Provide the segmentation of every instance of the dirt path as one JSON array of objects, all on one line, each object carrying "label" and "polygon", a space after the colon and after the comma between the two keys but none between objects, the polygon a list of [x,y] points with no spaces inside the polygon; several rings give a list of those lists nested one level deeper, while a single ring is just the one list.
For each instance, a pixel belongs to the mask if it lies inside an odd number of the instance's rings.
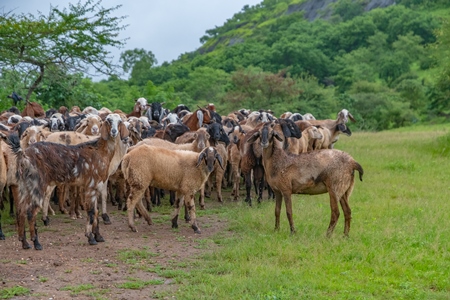
[{"label": "dirt path", "polygon": [[[8,238],[4,241],[0,241],[0,289],[22,286],[30,290],[32,295],[14,297],[14,299],[69,299],[73,297],[80,299],[153,299],[167,291],[167,298],[172,298],[170,293],[177,289],[177,284],[171,277],[172,272],[186,272],[197,256],[214,248],[214,243],[208,238],[225,229],[226,223],[213,214],[208,214],[198,218],[203,234],[197,235],[181,218],[178,230],[172,230],[170,220],[170,207],[151,213],[154,224],[150,227],[141,219],[136,220],[138,232],[133,234],[128,227],[125,213],[117,211],[116,207],[110,206],[112,225],[101,225],[100,230],[106,241],[90,247],[84,234],[85,219],[71,220],[68,215],[60,215],[52,216],[50,226],[44,227],[39,220],[39,235],[44,251],[22,250],[16,234],[14,224],[3,224],[3,229]],[[212,208],[221,205],[210,200],[208,207]]]}]

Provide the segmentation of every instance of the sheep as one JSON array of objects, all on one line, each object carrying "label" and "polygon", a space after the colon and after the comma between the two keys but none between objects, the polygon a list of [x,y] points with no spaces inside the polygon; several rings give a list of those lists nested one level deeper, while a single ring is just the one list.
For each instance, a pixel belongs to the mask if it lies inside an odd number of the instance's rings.
[{"label": "sheep", "polygon": [[[150,185],[163,189],[176,191],[178,199],[184,198],[184,205],[189,208],[190,224],[195,233],[201,233],[196,220],[194,194],[203,186],[211,172],[213,171],[216,159],[223,169],[223,159],[214,147],[207,147],[199,153],[181,150],[172,150],[146,145],[142,145],[132,150],[124,156],[122,164],[122,171],[127,182],[130,187],[130,192],[127,199],[128,215],[128,223],[132,231],[138,232],[134,224],[133,212],[136,205],[139,212],[146,220],[150,226],[152,223],[151,218],[143,206],[141,200],[146,188]],[[175,209],[172,218],[172,228],[178,228],[179,201],[177,200]],[[163,172],[163,170],[170,170],[170,172]]]},{"label": "sheep", "polygon": [[337,223],[339,215],[338,201],[341,205],[345,218],[344,235],[348,236],[350,228],[351,216],[351,210],[348,202],[354,187],[354,171],[358,170],[360,179],[362,182],[363,168],[349,154],[339,150],[327,149],[294,155],[286,153],[279,142],[283,142],[282,132],[279,125],[266,123],[257,131],[253,133],[247,142],[252,143],[260,139],[259,145],[263,150],[262,159],[268,184],[274,190],[276,202],[275,211],[275,229],[278,230],[280,225],[280,214],[283,197],[284,199],[291,233],[296,232],[293,220],[291,194],[307,194],[312,195],[328,193],[330,197],[331,219],[327,232],[327,236],[331,235]]},{"label": "sheep", "polygon": [[325,146],[329,149],[333,149],[335,144],[339,138],[339,133],[344,133],[351,136],[351,132],[347,128],[345,124],[347,123],[349,118],[352,122],[357,122],[347,109],[342,109],[337,115],[337,119],[335,120],[328,119],[324,120],[308,120],[311,124],[317,127],[319,126],[323,128],[327,128],[330,132],[330,143]]},{"label": "sheep", "polygon": [[85,233],[90,245],[94,245],[105,240],[100,234],[98,220],[97,200],[101,190],[108,177],[108,173],[110,162],[114,154],[114,147],[116,138],[124,139],[128,137],[128,132],[118,114],[110,114],[101,129],[101,135],[99,139],[89,142],[73,146],[69,146],[46,142],[39,142],[31,145],[26,149],[21,148],[17,135],[9,135],[8,142],[17,157],[17,168],[16,177],[19,184],[20,196],[17,208],[17,231],[23,249],[31,248],[26,239],[25,232],[25,219],[28,219],[30,230],[30,236],[36,250],[42,250],[42,246],[39,242],[36,225],[36,216],[43,203],[47,188],[55,184],[66,183],[84,187],[85,202],[87,215],[87,221]]}]

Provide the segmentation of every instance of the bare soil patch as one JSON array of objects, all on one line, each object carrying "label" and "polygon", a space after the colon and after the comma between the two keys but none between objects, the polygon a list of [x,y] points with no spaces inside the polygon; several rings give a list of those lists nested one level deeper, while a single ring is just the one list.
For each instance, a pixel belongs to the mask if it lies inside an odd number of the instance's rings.
[{"label": "bare soil patch", "polygon": [[[3,230],[7,236],[6,240],[0,242],[0,289],[22,286],[30,290],[32,294],[25,296],[17,296],[13,299],[68,299],[76,297],[78,299],[154,299],[164,293],[168,299],[179,286],[166,271],[187,272],[191,264],[198,260],[198,256],[217,247],[211,239],[215,234],[225,231],[226,221],[213,214],[199,214],[198,221],[203,234],[195,234],[191,227],[184,221],[182,212],[179,221],[179,229],[172,229],[170,219],[171,208],[156,209],[161,212],[150,212],[154,223],[151,227],[142,219],[136,219],[137,233],[132,232],[128,227],[126,213],[117,211],[117,207],[110,206],[108,210],[113,224],[104,226],[101,220],[100,231],[106,241],[95,246],[90,246],[84,234],[86,218],[73,220],[67,215],[50,216],[51,220],[48,227],[43,227],[42,220],[38,222],[39,239],[44,249],[40,252],[33,249],[23,250],[17,238],[14,224],[3,224]],[[222,205],[210,199],[207,203],[207,210]],[[76,291],[81,287],[88,287],[83,291]],[[145,281],[144,287],[137,285]],[[129,283],[136,282],[136,288]]]}]

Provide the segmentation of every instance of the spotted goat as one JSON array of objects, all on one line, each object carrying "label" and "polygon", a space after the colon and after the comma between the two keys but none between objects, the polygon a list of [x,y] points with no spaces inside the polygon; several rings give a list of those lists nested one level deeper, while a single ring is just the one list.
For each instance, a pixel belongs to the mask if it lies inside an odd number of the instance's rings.
[{"label": "spotted goat", "polygon": [[47,142],[40,142],[32,144],[26,150],[22,149],[17,135],[10,135],[8,141],[17,158],[17,171],[16,175],[19,185],[20,192],[17,210],[17,227],[19,240],[22,244],[23,249],[31,248],[26,239],[25,230],[25,219],[28,219],[30,238],[36,250],[42,250],[42,246],[39,242],[36,224],[36,216],[42,206],[47,188],[52,185],[63,183],[84,187],[84,195],[86,200],[85,207],[87,214],[87,221],[85,234],[88,239],[89,244],[94,245],[105,240],[100,233],[99,228],[97,202],[103,187],[107,181],[110,162],[113,157],[117,137],[125,140],[128,136],[128,131],[118,114],[109,114],[106,119],[100,131],[100,139],[76,145],[69,146]]}]

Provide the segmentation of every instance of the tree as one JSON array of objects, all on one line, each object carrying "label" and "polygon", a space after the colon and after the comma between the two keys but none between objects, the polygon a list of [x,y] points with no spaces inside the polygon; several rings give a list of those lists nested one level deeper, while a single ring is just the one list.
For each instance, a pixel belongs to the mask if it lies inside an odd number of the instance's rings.
[{"label": "tree", "polygon": [[28,100],[32,94],[40,85],[45,77],[51,75],[46,72],[50,69],[60,69],[60,71],[51,73],[59,76],[52,79],[59,82],[71,73],[77,73],[81,72],[89,74],[90,70],[107,75],[113,75],[118,66],[114,65],[106,47],[121,47],[126,43],[118,38],[118,33],[128,25],[120,25],[125,17],[114,17],[110,15],[121,6],[120,5],[110,8],[101,7],[101,0],[80,1],[76,4],[69,4],[69,7],[61,10],[52,6],[48,15],[44,15],[40,11],[36,16],[29,14],[15,14],[7,12],[0,15],[0,68],[19,71],[23,77],[23,85],[27,91],[26,99]]},{"label": "tree", "polygon": [[301,92],[296,85],[294,80],[288,76],[284,70],[276,74],[264,72],[259,68],[250,67],[246,69],[233,72],[231,77],[232,85],[224,99],[232,110],[244,107],[252,109],[272,108],[280,106],[284,106],[289,102],[293,101]]},{"label": "tree", "polygon": [[450,117],[450,42],[450,22],[447,21],[443,23],[441,30],[437,31],[437,42],[433,46],[433,54],[437,62],[437,67],[438,71],[437,80],[434,88],[431,92],[430,96],[432,100],[430,107],[431,109],[439,114]]},{"label": "tree", "polygon": [[151,67],[157,64],[157,61],[155,56],[151,51],[147,51],[143,49],[136,49],[132,50],[127,50],[120,55],[120,61],[123,62],[122,67],[125,73],[131,72],[130,80],[140,85],[144,85],[147,80],[148,74],[147,74]]}]

